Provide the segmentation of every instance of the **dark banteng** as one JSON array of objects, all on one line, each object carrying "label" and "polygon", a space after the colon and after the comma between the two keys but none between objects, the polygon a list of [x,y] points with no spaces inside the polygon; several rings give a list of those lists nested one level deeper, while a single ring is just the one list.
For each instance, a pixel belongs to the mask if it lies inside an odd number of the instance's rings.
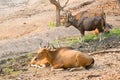
[{"label": "dark banteng", "polygon": [[100,16],[90,16],[82,17],[79,19],[75,19],[77,18],[70,13],[72,12],[68,12],[67,15],[67,19],[65,23],[65,26],[68,27],[71,25],[72,25],[77,29],[80,31],[82,37],[83,36],[85,35],[85,31],[92,31],[96,29],[98,29],[99,32],[101,36],[100,37],[100,42],[103,38],[102,39],[103,35],[102,35],[104,31],[106,24],[105,26],[106,23],[104,19]]}]

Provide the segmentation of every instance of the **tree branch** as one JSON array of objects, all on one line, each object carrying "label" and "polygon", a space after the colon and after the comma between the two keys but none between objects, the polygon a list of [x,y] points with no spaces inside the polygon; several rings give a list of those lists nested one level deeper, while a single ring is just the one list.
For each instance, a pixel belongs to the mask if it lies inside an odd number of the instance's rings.
[{"label": "tree branch", "polygon": [[116,53],[120,52],[120,49],[110,49],[108,50],[96,51],[89,54],[92,55],[101,54],[104,53],[102,54],[106,53],[110,53],[111,51],[111,53],[115,52]]},{"label": "tree branch", "polygon": [[49,0],[51,3],[55,5],[58,9],[63,10],[67,5],[69,1],[69,0],[66,1],[63,7],[61,6],[59,0],[58,1],[58,2],[55,0]]},{"label": "tree branch", "polygon": [[68,0],[64,3],[66,4],[61,8],[64,9],[66,7],[69,1],[70,0]]},{"label": "tree branch", "polygon": [[59,3],[55,0],[48,0],[52,3],[50,4],[54,4],[57,8],[57,9],[61,10],[62,8]]}]

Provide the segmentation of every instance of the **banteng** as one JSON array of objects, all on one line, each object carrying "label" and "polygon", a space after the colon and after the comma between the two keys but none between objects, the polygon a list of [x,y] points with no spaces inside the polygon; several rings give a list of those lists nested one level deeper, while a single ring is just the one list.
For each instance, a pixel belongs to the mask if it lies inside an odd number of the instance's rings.
[{"label": "banteng", "polygon": [[88,69],[92,67],[94,63],[94,59],[86,54],[84,53],[80,53],[82,52],[73,49],[73,48],[66,47],[63,47],[54,49],[48,48],[41,48],[38,52],[34,59],[36,62],[39,61],[44,60],[42,59],[46,59],[48,62],[52,67],[52,69],[57,69],[61,68],[65,69],[70,68],[81,67],[85,67],[83,68]]},{"label": "banteng", "polygon": [[98,29],[98,30],[100,33],[100,42],[103,38],[102,39],[103,35],[102,35],[104,31],[105,26],[105,22],[103,18],[99,16],[86,17],[82,17],[82,18],[78,20],[73,16],[71,15],[73,14],[69,13],[67,14],[68,18],[67,23],[65,25],[66,27],[70,27],[68,26],[72,25],[77,29],[80,31],[82,38],[85,34],[85,31],[92,31],[96,29]]},{"label": "banteng", "polygon": [[[47,59],[46,58],[40,59],[42,58],[38,59],[35,57],[33,58],[32,59],[30,63],[31,66],[35,67],[42,68],[50,66],[50,65]],[[37,53],[37,56],[39,54],[42,48],[40,46],[40,48]],[[66,49],[72,49],[74,48],[68,47],[63,48]],[[46,46],[43,47],[47,49],[48,45]]]},{"label": "banteng", "polygon": [[110,27],[109,29],[109,25],[108,27],[106,21],[106,16],[103,10],[102,10],[98,12],[97,11],[95,12],[96,11],[90,12],[91,11],[87,12],[89,11],[84,11],[77,14],[73,16],[71,13],[72,12],[65,12],[63,16],[61,18],[61,23],[67,27],[71,26],[72,25],[77,29],[79,30],[82,36],[84,36],[86,30],[87,31],[95,31],[95,33],[100,33],[101,37],[100,35],[100,40],[104,38],[102,38],[103,36],[103,32],[108,31],[109,31]]}]

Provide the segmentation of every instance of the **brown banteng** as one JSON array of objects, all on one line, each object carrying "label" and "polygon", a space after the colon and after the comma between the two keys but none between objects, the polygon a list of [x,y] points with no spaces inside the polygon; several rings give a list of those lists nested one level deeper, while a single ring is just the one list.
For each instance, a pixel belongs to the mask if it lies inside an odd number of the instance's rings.
[{"label": "brown banteng", "polygon": [[84,53],[82,53],[78,51],[68,47],[62,47],[60,48],[53,49],[47,48],[41,48],[38,53],[35,57],[35,60],[38,61],[45,59],[47,59],[49,64],[51,65],[53,69],[57,69],[61,68],[65,69],[70,68],[81,67],[85,67],[83,68],[88,69],[92,67],[94,63],[94,59],[86,54]]},{"label": "brown banteng", "polygon": [[[50,65],[47,59],[45,58],[42,59],[41,57],[40,59],[35,57],[33,58],[32,59],[30,63],[30,66],[35,67],[42,68],[50,66]],[[42,48],[40,48],[37,53],[37,56],[39,54]],[[68,47],[63,48],[66,49],[72,49],[74,48]],[[48,46],[45,46],[43,47],[47,49]]]}]

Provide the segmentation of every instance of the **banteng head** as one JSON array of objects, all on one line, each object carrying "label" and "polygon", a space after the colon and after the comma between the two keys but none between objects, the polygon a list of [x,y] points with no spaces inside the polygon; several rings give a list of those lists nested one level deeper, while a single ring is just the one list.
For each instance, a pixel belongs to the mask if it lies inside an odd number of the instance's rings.
[{"label": "banteng head", "polygon": [[41,60],[47,57],[47,54],[49,50],[48,48],[43,48],[39,49],[39,50],[36,56],[35,61]]},{"label": "banteng head", "polygon": [[70,11],[64,11],[63,15],[61,15],[61,19],[60,20],[62,24],[66,27],[72,26],[71,25],[70,21],[72,21],[73,17]]},{"label": "banteng head", "polygon": [[31,60],[31,63],[30,61],[31,66],[39,67],[43,68],[41,67],[45,67],[49,66],[48,60],[45,58],[46,59],[42,59],[40,60],[35,57]]},{"label": "banteng head", "polygon": [[31,66],[34,66],[45,67],[49,66],[49,63],[46,57],[47,57],[48,49],[46,48],[40,48],[37,54],[31,61]]},{"label": "banteng head", "polygon": [[109,33],[110,31],[113,27],[111,24],[106,23],[104,31],[105,33]]},{"label": "banteng head", "polygon": [[51,48],[48,46],[44,46],[44,47],[39,49],[36,55],[31,61],[31,65],[33,66],[46,67],[50,65],[48,59],[47,60],[48,54]]}]

